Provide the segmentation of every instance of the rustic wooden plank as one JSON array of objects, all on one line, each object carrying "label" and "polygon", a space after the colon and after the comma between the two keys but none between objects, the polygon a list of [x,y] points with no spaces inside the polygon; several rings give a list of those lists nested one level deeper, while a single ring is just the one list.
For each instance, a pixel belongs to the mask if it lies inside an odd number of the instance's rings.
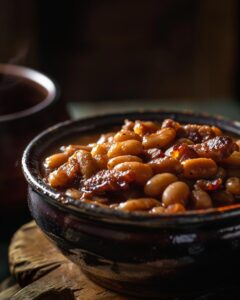
[{"label": "rustic wooden plank", "polygon": [[[110,300],[114,299],[119,300],[135,298],[126,297],[107,290],[93,283],[88,279],[83,274],[77,266],[65,258],[51,243],[40,230],[33,221],[18,229],[13,238],[9,250],[9,257],[10,271],[22,287],[22,289],[14,292],[16,293],[10,298],[14,300],[37,299],[77,299],[92,300],[96,299],[101,300]],[[5,298],[0,298],[2,300]]]},{"label": "rustic wooden plank", "polygon": [[13,277],[9,277],[7,278],[3,281],[0,283],[0,292],[1,292],[6,289],[14,285],[15,283],[16,285],[16,282]]},{"label": "rustic wooden plank", "polygon": [[7,300],[12,299],[15,294],[21,289],[19,285],[18,284],[14,284],[14,285],[5,289],[0,292],[0,300]]},{"label": "rustic wooden plank", "polygon": [[7,300],[12,298],[12,296],[14,296],[16,292],[18,292],[21,288],[18,283],[17,284],[13,277],[9,277],[4,280],[4,281],[0,283],[0,300]]}]

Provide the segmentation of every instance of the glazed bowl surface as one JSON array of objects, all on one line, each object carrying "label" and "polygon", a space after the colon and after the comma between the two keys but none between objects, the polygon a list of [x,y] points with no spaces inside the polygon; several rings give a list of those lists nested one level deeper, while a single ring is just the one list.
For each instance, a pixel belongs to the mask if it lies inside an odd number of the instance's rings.
[{"label": "glazed bowl surface", "polygon": [[21,224],[29,219],[29,215],[26,204],[27,190],[27,185],[21,170],[21,159],[24,149],[31,140],[44,129],[61,120],[56,112],[60,102],[58,86],[52,79],[38,71],[20,65],[4,64],[0,64],[0,154],[1,160],[0,167],[0,191],[1,197],[0,224],[1,240],[8,242],[12,235]]},{"label": "glazed bowl surface", "polygon": [[[240,123],[206,115],[187,112],[148,111],[120,114],[114,114],[94,117],[73,121],[64,122],[50,128],[39,135],[29,144],[24,153],[22,161],[23,171],[29,185],[29,195],[28,199],[30,211],[37,224],[48,237],[62,252],[68,258],[80,266],[82,270],[90,279],[103,286],[122,293],[149,298],[168,299],[181,295],[197,295],[231,281],[239,268],[240,238],[240,204],[216,209],[210,209],[198,212],[194,211],[175,215],[152,215],[122,212],[108,208],[98,207],[88,203],[77,202],[63,195],[45,184],[42,179],[41,172],[41,162],[48,149],[58,144],[72,136],[90,134],[94,132],[100,132],[122,124],[124,119],[135,120],[148,120],[161,121],[166,118],[171,118],[182,123],[193,123],[214,125],[231,134],[240,135]],[[69,204],[63,204],[67,199]]]}]

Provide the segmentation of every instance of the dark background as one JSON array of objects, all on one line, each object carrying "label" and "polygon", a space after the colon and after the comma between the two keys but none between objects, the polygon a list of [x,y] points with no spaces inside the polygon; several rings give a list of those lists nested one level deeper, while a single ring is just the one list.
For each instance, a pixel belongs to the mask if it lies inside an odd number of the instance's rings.
[{"label": "dark background", "polygon": [[35,0],[10,1],[2,0],[0,6],[0,58],[1,62],[12,62],[26,65],[39,69],[55,78],[61,86],[64,101],[87,101],[114,100],[134,98],[200,98],[217,97],[226,98],[233,97],[239,94],[236,83],[238,71],[238,11],[237,0],[130,0],[103,0],[57,1]]},{"label": "dark background", "polygon": [[[239,74],[239,9],[237,0],[113,0],[48,1],[44,0],[0,0],[0,63],[10,63],[24,65],[37,69],[49,75],[56,80],[61,88],[62,95],[61,100],[67,104],[71,102],[86,103],[100,103],[107,100],[112,105],[121,103],[127,99],[158,99],[159,104],[163,100],[180,102],[184,99],[193,102],[204,101],[207,110],[209,99],[213,99],[217,114],[219,100],[224,101],[226,110],[230,109],[233,100],[238,104],[240,95]],[[13,231],[4,232],[0,234],[0,280],[7,275],[7,247]],[[15,231],[21,223],[28,221],[30,217],[27,210],[16,220],[11,220]]]}]

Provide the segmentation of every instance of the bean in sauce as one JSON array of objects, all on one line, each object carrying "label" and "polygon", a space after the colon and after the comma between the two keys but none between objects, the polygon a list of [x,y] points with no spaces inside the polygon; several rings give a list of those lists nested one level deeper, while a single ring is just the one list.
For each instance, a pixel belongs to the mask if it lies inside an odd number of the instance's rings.
[{"label": "bean in sauce", "polygon": [[148,213],[154,215],[183,213],[193,210],[200,210],[229,205],[237,204],[240,196],[240,140],[224,134],[221,129],[215,126],[192,124],[182,124],[171,119],[167,119],[160,123],[151,121],[143,121],[139,120],[133,121],[126,120],[119,131],[113,131],[94,138],[89,143],[84,136],[84,142],[80,143],[63,145],[55,152],[45,158],[42,163],[45,183],[76,201],[80,201],[127,212]]}]

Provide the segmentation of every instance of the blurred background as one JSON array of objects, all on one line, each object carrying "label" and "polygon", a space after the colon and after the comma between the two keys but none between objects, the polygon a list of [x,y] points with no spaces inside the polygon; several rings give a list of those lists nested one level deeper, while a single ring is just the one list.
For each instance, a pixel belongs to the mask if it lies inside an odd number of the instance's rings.
[{"label": "blurred background", "polygon": [[5,62],[22,64],[36,68],[50,75],[57,80],[61,88],[64,101],[77,101],[81,102],[96,101],[114,101],[139,98],[162,99],[231,98],[238,95],[237,83],[238,61],[238,9],[236,0],[160,0],[134,0],[130,1],[120,0],[111,1],[107,0],[101,1],[87,0],[58,2],[42,0],[38,1],[25,0],[21,1],[12,1],[2,0],[0,12],[0,58],[1,62]]},{"label": "blurred background", "polygon": [[[239,9],[237,0],[130,0],[104,0],[100,1],[92,0],[67,1],[27,0],[0,0],[0,63],[7,63],[23,65],[36,69],[55,79],[61,90],[61,100],[66,106],[70,118],[76,118],[95,113],[144,108],[188,109],[226,115],[226,117],[238,119],[240,109],[239,58]],[[10,231],[2,225],[0,235],[0,280],[7,275],[7,247],[11,236],[21,223],[31,218],[26,210],[21,217],[11,220],[13,226]]]}]

